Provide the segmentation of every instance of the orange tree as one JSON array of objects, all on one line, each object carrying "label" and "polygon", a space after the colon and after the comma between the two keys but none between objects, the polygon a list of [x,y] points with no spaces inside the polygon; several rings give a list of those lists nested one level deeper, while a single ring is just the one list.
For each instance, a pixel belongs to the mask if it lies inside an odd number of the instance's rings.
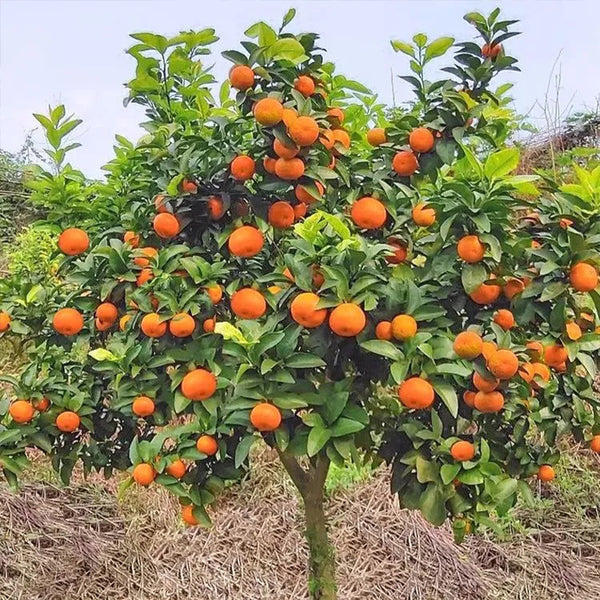
[{"label": "orange tree", "polygon": [[[134,34],[135,78],[128,83],[128,101],[144,106],[146,134],[136,145],[119,136],[103,182],[89,182],[64,160],[70,148],[63,138],[79,124],[60,107],[37,117],[46,131],[55,172],[40,171],[30,184],[57,229],[57,272],[48,280],[6,278],[0,285],[0,332],[25,338],[28,362],[18,377],[2,376],[14,388],[0,403],[0,461],[7,480],[15,486],[30,446],[45,451],[65,483],[78,461],[87,472],[130,471],[122,486],[160,484],[179,498],[185,523],[209,525],[208,505],[247,471],[250,449],[259,436],[276,451],[304,501],[312,598],[336,598],[334,551],[328,542],[323,489],[330,465],[362,460],[391,465],[391,491],[435,525],[451,519],[456,539],[512,508],[519,493],[531,496],[528,478],[553,479],[558,437],[570,434],[600,450],[600,413],[591,385],[600,337],[595,331],[600,302],[596,289],[600,224],[597,211],[598,177],[589,173],[584,186],[564,186],[514,173],[519,161],[519,149],[505,145],[516,123],[505,96],[510,86],[490,87],[494,75],[517,67],[502,45],[514,34],[495,10],[489,17],[468,13],[479,40],[460,44],[448,36],[431,41],[423,34],[392,46],[409,57],[415,102],[388,110],[364,86],[339,74],[324,57],[315,34],[292,35],[285,30],[295,12],[288,12],[278,32],[261,21],[248,29],[241,49],[222,53],[234,65],[220,88],[201,61],[216,38],[213,30],[189,31],[170,39],[150,33]],[[428,66],[453,50],[454,64],[443,69],[448,79],[428,81]]]}]

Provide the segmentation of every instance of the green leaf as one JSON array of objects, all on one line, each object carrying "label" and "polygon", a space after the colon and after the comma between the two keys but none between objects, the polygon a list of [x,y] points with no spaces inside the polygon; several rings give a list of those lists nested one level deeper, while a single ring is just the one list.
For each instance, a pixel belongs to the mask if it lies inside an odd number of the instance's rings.
[{"label": "green leaf", "polygon": [[518,483],[516,479],[508,478],[497,483],[492,490],[491,494],[496,502],[501,502],[505,500],[511,496],[517,491]]},{"label": "green leaf", "polygon": [[342,437],[346,435],[360,431],[364,429],[365,425],[354,420],[343,417],[341,417],[330,427],[331,437]]},{"label": "green leaf", "polygon": [[455,464],[444,464],[440,470],[440,474],[443,484],[447,485],[453,482],[456,478],[461,468],[461,465]]},{"label": "green leaf", "polygon": [[420,509],[424,517],[431,523],[437,526],[442,525],[446,518],[447,513],[446,510],[444,496],[441,487],[434,483],[429,483],[429,484],[423,493],[420,500]]},{"label": "green leaf", "polygon": [[89,356],[95,360],[100,361],[107,361],[116,362],[120,359],[108,350],[104,348],[99,348],[88,352]]},{"label": "green leaf", "polygon": [[296,10],[294,8],[290,8],[286,13],[283,18],[283,20],[282,25],[280,30],[281,30],[293,20],[296,14]]},{"label": "green leaf", "polygon": [[488,274],[484,266],[480,264],[467,264],[462,267],[461,279],[464,290],[468,295],[476,289],[485,281],[488,279]]},{"label": "green leaf", "polygon": [[320,427],[313,427],[310,432],[308,436],[307,448],[307,452],[308,456],[313,456],[317,454],[323,447],[331,437],[332,435],[331,431],[327,429]]},{"label": "green leaf", "polygon": [[239,443],[236,449],[235,454],[234,464],[236,468],[240,467],[244,463],[248,456],[251,448],[256,439],[255,435],[246,435]]},{"label": "green leaf", "polygon": [[391,359],[395,361],[401,361],[404,357],[403,353],[391,342],[386,340],[368,340],[360,343],[361,347],[368,351]]},{"label": "green leaf", "polygon": [[413,46],[407,43],[403,42],[399,40],[391,40],[391,44],[393,49],[397,52],[401,52],[413,58],[415,57],[415,52]]},{"label": "green leaf", "polygon": [[283,38],[277,40],[270,48],[270,55],[273,60],[288,60],[297,64],[305,59],[304,48],[300,42],[293,38]]},{"label": "green leaf", "polygon": [[498,151],[490,155],[485,162],[484,171],[485,176],[489,179],[495,179],[506,175],[518,167],[520,152],[515,146]]},{"label": "green leaf", "polygon": [[454,38],[448,37],[441,37],[436,39],[428,45],[425,51],[425,60],[426,62],[434,58],[444,55],[454,42]]},{"label": "green leaf", "polygon": [[428,461],[420,455],[416,458],[416,465],[417,479],[420,483],[424,483],[437,481],[439,472],[438,466],[434,462]]},{"label": "green leaf", "polygon": [[295,353],[288,357],[285,361],[286,367],[299,368],[309,368],[322,367],[326,365],[325,361],[318,357],[312,354],[306,353]]},{"label": "green leaf", "polygon": [[444,382],[437,382],[433,384],[435,390],[442,400],[454,418],[458,413],[458,398],[455,389],[451,385]]}]

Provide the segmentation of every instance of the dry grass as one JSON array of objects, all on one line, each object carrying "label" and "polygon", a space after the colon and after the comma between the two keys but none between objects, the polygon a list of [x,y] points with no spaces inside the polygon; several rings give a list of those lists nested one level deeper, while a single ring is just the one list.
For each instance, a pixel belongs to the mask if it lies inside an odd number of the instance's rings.
[{"label": "dry grass", "polygon": [[[272,455],[266,452],[259,459],[252,478],[227,496],[214,511],[215,526],[209,531],[184,528],[179,524],[177,503],[162,490],[132,490],[120,504],[99,482],[81,483],[63,491],[50,484],[30,484],[17,496],[1,488],[0,494],[0,599],[14,600],[305,600],[306,555],[297,497]],[[335,493],[330,502],[333,540],[338,550],[340,600],[592,600],[600,596],[600,562],[597,548],[600,537],[599,501],[581,504],[581,514],[568,505],[570,488],[557,486],[533,509],[521,512],[522,521],[508,522],[511,542],[499,543],[488,537],[473,537],[460,547],[454,544],[449,530],[432,528],[417,515],[400,509],[390,494],[384,472],[369,481]],[[564,474],[590,467],[592,458],[567,467]],[[594,479],[589,478],[584,485],[591,486]],[[38,471],[35,478],[48,476]]]}]

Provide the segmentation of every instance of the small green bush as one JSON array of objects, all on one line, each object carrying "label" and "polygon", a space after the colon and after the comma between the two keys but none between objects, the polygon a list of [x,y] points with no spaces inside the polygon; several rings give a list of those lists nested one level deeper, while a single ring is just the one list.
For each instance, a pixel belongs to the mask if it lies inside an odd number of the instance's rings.
[{"label": "small green bush", "polygon": [[53,278],[56,270],[56,261],[52,258],[56,248],[56,234],[48,228],[41,226],[30,226],[17,235],[15,239],[7,249],[9,273],[16,278],[26,278],[30,280],[47,280]]}]

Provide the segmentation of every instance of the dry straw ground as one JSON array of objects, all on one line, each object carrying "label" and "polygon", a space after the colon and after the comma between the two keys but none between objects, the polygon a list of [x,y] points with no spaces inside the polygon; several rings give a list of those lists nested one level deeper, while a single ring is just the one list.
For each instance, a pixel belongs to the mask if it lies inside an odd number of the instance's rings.
[{"label": "dry straw ground", "polygon": [[[185,529],[178,523],[176,503],[163,492],[134,490],[119,504],[112,492],[96,481],[62,490],[51,484],[29,483],[18,496],[0,488],[0,599],[14,600],[304,600],[306,558],[295,494],[269,453],[262,454],[250,480],[227,495],[217,509],[213,530]],[[390,495],[384,472],[367,482],[333,494],[331,509],[334,542],[338,549],[340,600],[593,600],[600,596],[600,499],[578,509],[572,506],[581,490],[549,492],[562,497],[540,499],[538,508],[522,511],[511,526],[511,542],[492,541],[491,537],[472,537],[461,547],[454,545],[449,530],[430,527],[417,515],[400,509]],[[582,458],[570,465],[569,472],[599,465],[596,459]]]}]

